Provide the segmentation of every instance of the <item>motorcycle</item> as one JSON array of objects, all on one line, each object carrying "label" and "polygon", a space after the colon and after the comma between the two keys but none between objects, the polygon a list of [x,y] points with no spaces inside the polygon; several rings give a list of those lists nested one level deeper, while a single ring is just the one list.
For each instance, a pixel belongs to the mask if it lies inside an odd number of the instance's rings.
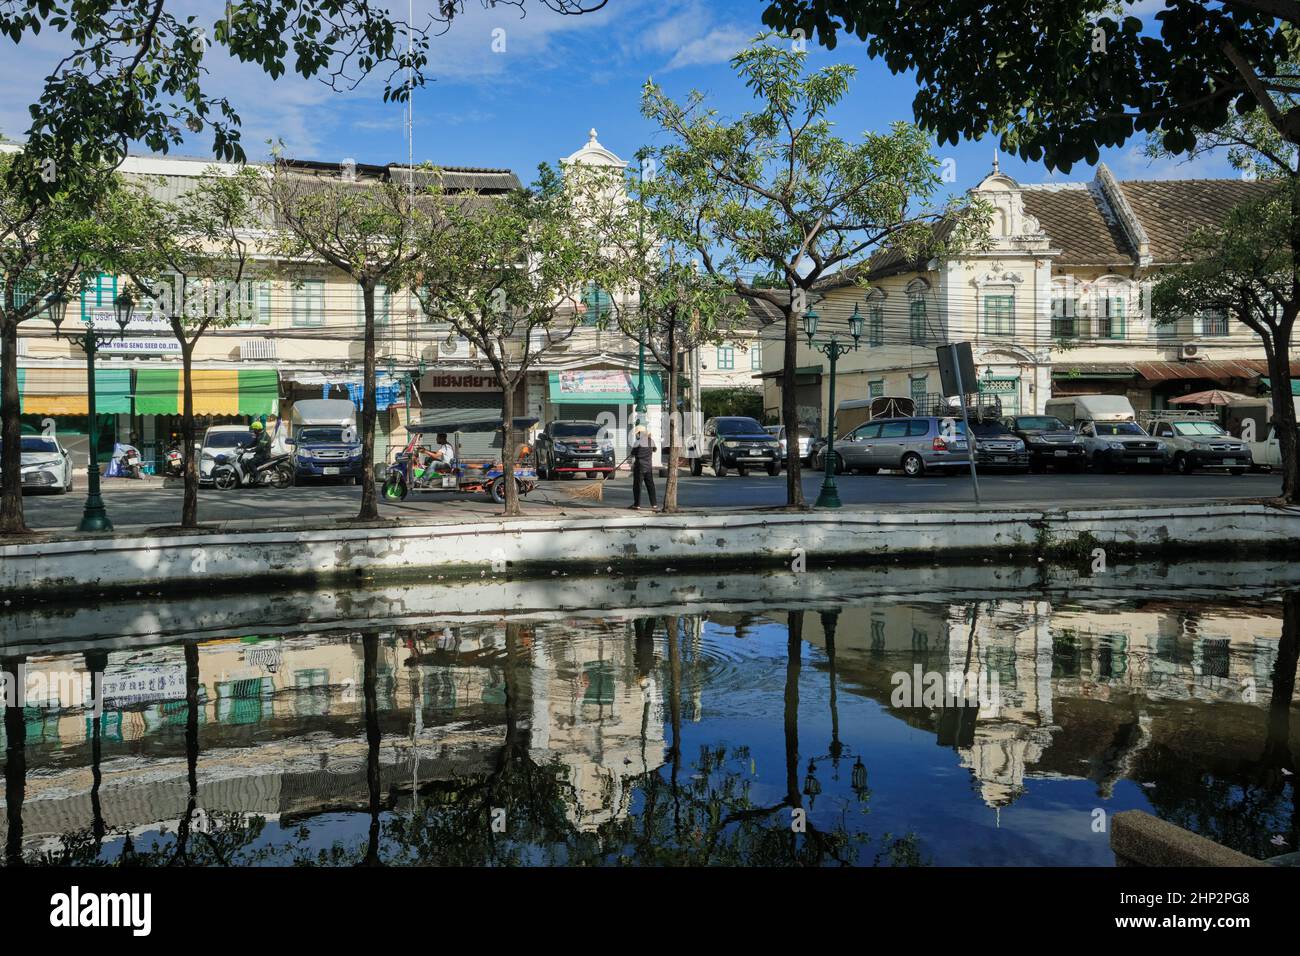
[{"label": "motorcycle", "polygon": [[166,451],[166,459],[164,467],[164,476],[170,478],[182,478],[184,473],[184,460],[179,443],[173,442]]},{"label": "motorcycle", "polygon": [[242,447],[237,449],[234,455],[223,453],[216,456],[212,477],[214,488],[223,491],[241,487],[271,487],[281,490],[292,486],[294,474],[291,456],[287,454],[273,455],[267,460],[257,465],[252,464],[256,449]]}]

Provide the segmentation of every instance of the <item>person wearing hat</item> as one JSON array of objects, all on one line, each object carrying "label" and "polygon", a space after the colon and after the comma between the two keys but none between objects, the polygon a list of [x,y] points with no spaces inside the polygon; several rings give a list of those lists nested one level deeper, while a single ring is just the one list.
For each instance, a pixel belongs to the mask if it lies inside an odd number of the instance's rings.
[{"label": "person wearing hat", "polygon": [[657,502],[656,491],[653,479],[653,458],[656,446],[647,428],[643,425],[637,425],[633,431],[632,466],[632,479],[634,500],[631,510],[641,510],[641,488],[643,483],[648,493],[650,508],[657,510]]},{"label": "person wearing hat", "polygon": [[271,437],[260,420],[254,420],[250,426],[255,439],[253,447],[254,455],[252,463],[253,468],[269,460],[271,453],[271,447],[272,441]]}]

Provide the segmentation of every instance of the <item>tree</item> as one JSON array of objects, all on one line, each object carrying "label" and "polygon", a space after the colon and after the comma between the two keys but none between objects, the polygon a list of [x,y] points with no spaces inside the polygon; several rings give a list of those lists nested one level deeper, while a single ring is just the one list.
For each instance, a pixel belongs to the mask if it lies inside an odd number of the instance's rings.
[{"label": "tree", "polygon": [[506,515],[519,515],[518,489],[512,478],[517,457],[514,435],[515,394],[543,353],[568,339],[585,317],[580,304],[583,284],[601,270],[598,240],[579,203],[554,171],[543,163],[534,186],[497,198],[468,195],[446,198],[423,222],[419,262],[412,272],[412,288],[427,319],[447,325],[474,346],[491,368],[502,391],[504,496]]},{"label": "tree", "polygon": [[3,392],[0,401],[0,534],[28,533],[23,512],[20,457],[21,453],[20,403],[17,362],[17,342],[20,323],[43,316],[53,298],[67,298],[82,268],[90,263],[101,238],[94,214],[95,203],[111,192],[111,183],[100,182],[85,190],[77,185],[38,202],[12,188],[8,174],[18,156],[0,152],[0,281],[3,285],[0,307],[0,376]]},{"label": "tree", "polygon": [[1193,149],[1200,135],[1223,126],[1233,116],[1261,107],[1285,139],[1300,143],[1300,111],[1273,109],[1274,96],[1300,93],[1300,76],[1291,70],[1300,5],[1290,0],[1231,0],[1210,6],[1199,0],[1167,0],[1154,19],[1159,29],[1146,29],[1138,17],[1120,15],[1137,7],[1142,0],[1083,0],[1063,5],[1020,0],[995,4],[974,0],[957,0],[943,4],[889,0],[770,0],[762,19],[769,27],[810,37],[833,49],[841,32],[866,40],[868,55],[883,59],[893,73],[913,72],[920,88],[912,104],[917,121],[945,144],[996,132],[1006,150],[1066,171],[1077,161],[1097,162],[1100,148],[1120,145],[1139,133],[1159,132],[1166,147],[1177,153]]},{"label": "tree", "polygon": [[[413,88],[424,84],[430,37],[446,31],[464,9],[464,0],[441,0],[422,25],[407,22],[386,4],[357,0],[227,0],[222,15],[208,25],[177,9],[177,0],[86,0],[70,5],[47,1],[0,0],[0,35],[18,45],[42,35],[61,34],[72,49],[48,72],[40,98],[31,106],[26,153],[16,178],[30,194],[49,196],[83,171],[110,169],[119,164],[129,144],[139,142],[159,154],[210,127],[216,158],[243,162],[239,114],[227,98],[214,91],[208,64],[213,46],[222,48],[234,60],[258,65],[274,80],[291,68],[305,78],[317,78],[333,89],[352,90],[370,75],[386,70],[383,101],[405,101]],[[539,0],[545,8],[565,15],[599,10],[607,0]],[[525,0],[485,0],[485,7],[504,3],[524,9]]]},{"label": "tree", "polygon": [[1208,309],[1232,316],[1262,337],[1273,395],[1273,418],[1279,438],[1283,476],[1282,498],[1290,503],[1300,500],[1300,471],[1297,467],[1296,412],[1291,396],[1289,347],[1300,308],[1300,285],[1296,280],[1297,249],[1293,246],[1296,197],[1294,183],[1281,177],[1259,198],[1233,209],[1220,226],[1196,231],[1185,242],[1186,263],[1162,272],[1152,289],[1152,310],[1158,321],[1171,322],[1185,315]]},{"label": "tree", "polygon": [[[655,152],[655,175],[647,188],[665,214],[659,226],[672,230],[665,238],[693,246],[708,273],[725,281],[743,298],[773,306],[784,318],[782,419],[789,435],[798,435],[799,424],[793,379],[801,320],[818,281],[838,270],[854,267],[888,245],[915,246],[931,237],[930,225],[944,210],[913,211],[913,202],[929,203],[941,184],[937,164],[917,127],[897,122],[885,133],[869,132],[853,143],[834,135],[830,112],[846,96],[855,68],[838,64],[811,73],[804,70],[807,55],[800,44],[768,34],[732,59],[732,67],[759,102],[759,109],[730,122],[703,108],[703,94],[693,93],[684,105],[671,100],[652,80],[644,87],[642,112],[673,140]],[[787,500],[791,507],[804,507],[797,442],[789,441]],[[772,287],[772,272],[779,274],[785,288]]]},{"label": "tree", "polygon": [[248,275],[257,247],[251,235],[264,226],[260,175],[247,167],[230,176],[209,167],[196,186],[172,202],[151,195],[147,184],[138,182],[121,190],[108,217],[114,226],[109,231],[119,269],[150,295],[149,309],[167,320],[182,350],[182,433],[184,445],[184,492],[181,525],[188,528],[198,527],[198,468],[194,453],[195,430],[192,379],[193,350],[208,329],[228,326],[248,318],[253,303]]},{"label": "tree", "polygon": [[[266,181],[264,194],[276,218],[276,252],[295,269],[303,258],[313,258],[348,275],[360,289],[364,313],[364,347],[362,429],[362,500],[357,520],[370,521],[379,519],[374,474],[374,441],[376,414],[375,295],[379,284],[390,290],[401,288],[419,253],[420,214],[416,191],[410,182],[402,183],[388,176],[381,179],[353,179],[341,168],[337,175],[315,173],[290,161],[276,160]],[[420,176],[419,170],[409,170],[406,176]]]}]

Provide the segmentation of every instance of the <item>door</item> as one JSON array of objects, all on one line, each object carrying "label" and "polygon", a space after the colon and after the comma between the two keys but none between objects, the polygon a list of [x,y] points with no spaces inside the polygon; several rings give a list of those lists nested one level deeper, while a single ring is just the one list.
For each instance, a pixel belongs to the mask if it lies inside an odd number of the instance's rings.
[{"label": "door", "polygon": [[848,435],[845,440],[836,443],[836,451],[840,456],[845,468],[855,468],[869,466],[867,459],[880,429],[879,424],[868,423],[860,426]]},{"label": "door", "polygon": [[899,469],[906,442],[909,422],[905,421],[890,421],[881,424],[879,439],[874,442],[874,446],[870,454],[868,464],[874,467],[890,469]]}]

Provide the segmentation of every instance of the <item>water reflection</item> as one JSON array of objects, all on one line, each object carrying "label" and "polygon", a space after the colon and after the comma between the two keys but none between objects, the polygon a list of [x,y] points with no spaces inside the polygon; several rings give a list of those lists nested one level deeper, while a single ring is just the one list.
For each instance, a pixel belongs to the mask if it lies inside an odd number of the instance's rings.
[{"label": "water reflection", "polygon": [[[807,600],[766,607],[743,592],[745,581],[673,579],[666,600],[600,608],[482,613],[439,592],[443,614],[425,612],[415,591],[355,596],[359,603],[386,602],[387,614],[226,633],[105,638],[87,650],[75,634],[47,639],[49,621],[10,622],[3,668],[25,691],[5,698],[5,863],[176,865],[630,864],[745,865],[1111,863],[1105,834],[1093,832],[1094,811],[1140,807],[1260,858],[1295,850],[1300,827],[1291,727],[1300,632],[1300,590],[1272,600],[1266,585],[1227,596],[1168,584],[1099,600],[1078,590],[929,591],[896,575],[873,596],[851,581],[806,576]],[[931,695],[926,675],[955,675],[981,693]],[[606,580],[608,604],[616,603],[627,583]],[[739,595],[730,602],[699,596],[711,589]],[[102,713],[83,693],[102,687]]]}]

